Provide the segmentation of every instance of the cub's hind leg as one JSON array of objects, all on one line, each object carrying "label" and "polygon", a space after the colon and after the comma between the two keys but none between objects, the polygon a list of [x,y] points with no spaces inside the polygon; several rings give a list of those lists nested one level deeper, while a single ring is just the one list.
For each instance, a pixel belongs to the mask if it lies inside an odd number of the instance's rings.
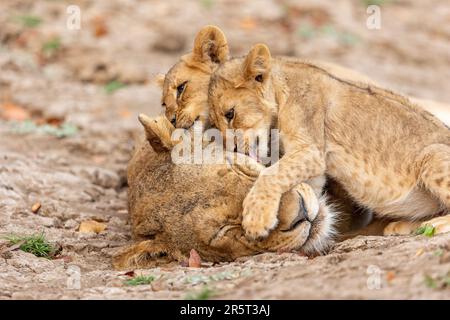
[{"label": "cub's hind leg", "polygon": [[443,210],[450,214],[450,146],[442,144],[435,144],[424,149],[418,160],[418,164],[419,182],[435,196],[441,203],[443,207]]},{"label": "cub's hind leg", "polygon": [[428,221],[423,222],[422,225],[431,224],[435,229],[436,233],[441,233],[450,231],[450,150],[450,146],[442,144],[434,144],[424,149],[418,161],[419,169],[419,182],[435,196],[441,202],[442,212],[436,212],[436,214],[440,213],[446,214],[443,216],[434,218]]}]

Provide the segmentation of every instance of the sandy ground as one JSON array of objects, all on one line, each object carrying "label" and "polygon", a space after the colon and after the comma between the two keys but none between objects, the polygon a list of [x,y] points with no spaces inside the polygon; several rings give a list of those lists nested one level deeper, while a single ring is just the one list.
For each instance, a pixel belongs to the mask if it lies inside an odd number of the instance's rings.
[{"label": "sandy ground", "polygon": [[[205,24],[217,24],[226,32],[234,56],[244,54],[254,42],[267,42],[274,54],[293,55],[336,62],[362,72],[392,89],[423,98],[450,102],[448,79],[450,67],[450,6],[448,1],[382,1],[382,30],[368,30],[365,25],[367,1],[333,1],[333,6],[327,6],[328,1],[255,1],[231,0],[139,1],[125,0],[103,1],[74,1],[82,8],[81,30],[66,29],[68,1],[25,1],[9,0],[0,2],[0,235],[27,234],[43,231],[49,240],[63,248],[58,259],[50,260],[17,250],[9,251],[6,240],[0,240],[0,299],[94,298],[109,299],[137,298],[142,299],[184,298],[209,289],[211,298],[306,298],[427,298],[450,299],[450,234],[435,236],[359,237],[337,244],[328,255],[308,259],[295,254],[265,254],[233,262],[196,269],[175,265],[149,270],[135,270],[135,274],[153,275],[156,279],[152,284],[133,287],[124,283],[130,276],[112,270],[110,260],[116,249],[131,242],[126,205],[126,167],[139,126],[136,117],[141,111],[153,116],[160,112],[160,92],[149,80],[158,72],[165,73],[181,54],[189,51],[196,31]],[[107,225],[107,229],[99,234],[78,232],[79,223],[92,218]],[[127,85],[109,94],[105,88],[113,79]],[[36,214],[30,210],[37,201],[43,205]]]}]

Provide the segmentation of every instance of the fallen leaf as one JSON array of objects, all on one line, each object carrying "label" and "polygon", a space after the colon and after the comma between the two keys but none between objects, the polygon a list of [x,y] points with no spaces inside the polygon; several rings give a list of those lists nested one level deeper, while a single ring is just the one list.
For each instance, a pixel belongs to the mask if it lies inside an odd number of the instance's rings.
[{"label": "fallen leaf", "polygon": [[36,202],[31,208],[31,211],[36,214],[37,214],[41,207],[41,203],[40,202]]},{"label": "fallen leaf", "polygon": [[195,249],[191,249],[190,254],[189,260],[188,262],[188,266],[194,268],[200,268],[201,266],[201,258],[200,256]]},{"label": "fallen leaf", "polygon": [[93,33],[96,38],[102,37],[109,33],[109,31],[104,18],[102,17],[97,17],[92,20]]},{"label": "fallen leaf", "polygon": [[135,272],[133,271],[129,271],[125,273],[124,274],[124,275],[130,277],[134,277],[135,276]]},{"label": "fallen leaf", "polygon": [[257,24],[255,19],[251,17],[246,17],[240,21],[240,27],[243,29],[248,30],[252,30],[256,28]]},{"label": "fallen leaf", "polygon": [[42,117],[35,119],[34,123],[35,122],[38,125],[43,125],[47,124],[52,126],[59,127],[64,123],[64,119],[62,118],[52,117],[44,118],[46,117]]},{"label": "fallen leaf", "polygon": [[388,271],[386,274],[386,280],[389,282],[391,282],[395,277],[396,276],[394,271]]},{"label": "fallen leaf", "polygon": [[82,233],[91,233],[93,232],[98,234],[106,229],[106,224],[98,222],[94,220],[92,220],[82,221],[79,227],[79,232]]},{"label": "fallen leaf", "polygon": [[131,113],[130,111],[124,108],[122,109],[120,109],[119,112],[118,111],[120,117],[125,118],[130,118],[132,114]]},{"label": "fallen leaf", "polygon": [[19,121],[23,121],[29,119],[30,119],[31,116],[29,111],[20,106],[16,105],[12,103],[5,103],[1,105],[0,104],[1,117],[6,120]]}]

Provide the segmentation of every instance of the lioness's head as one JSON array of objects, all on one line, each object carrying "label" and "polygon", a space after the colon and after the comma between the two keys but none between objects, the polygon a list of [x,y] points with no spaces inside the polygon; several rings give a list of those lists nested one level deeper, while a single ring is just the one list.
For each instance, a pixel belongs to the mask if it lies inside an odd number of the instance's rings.
[{"label": "lioness's head", "polygon": [[140,120],[145,129],[147,143],[138,145],[128,167],[128,181],[129,185],[128,202],[133,234],[138,243],[125,248],[115,256],[114,263],[117,268],[145,267],[176,260],[180,261],[186,259],[191,249],[195,249],[204,260],[214,262],[234,260],[238,257],[256,254],[267,251],[290,250],[301,250],[308,254],[324,248],[323,237],[313,221],[323,220],[327,209],[323,200],[315,205],[309,204],[305,197],[306,193],[297,187],[282,196],[279,212],[279,224],[265,240],[253,242],[247,239],[241,226],[242,218],[242,202],[264,166],[241,154],[230,153],[231,157],[238,156],[249,161],[227,161],[221,164],[174,164],[171,158],[171,150],[175,145],[170,138],[174,128],[165,117],[149,118],[142,115]]},{"label": "lioness's head", "polygon": [[222,131],[226,139],[226,129],[241,130],[243,139],[240,151],[243,151],[248,154],[255,140],[254,135],[269,134],[270,128],[274,126],[277,112],[275,90],[273,89],[274,83],[271,75],[272,61],[269,49],[263,43],[254,46],[245,58],[233,59],[221,65],[211,78],[209,89],[210,119],[212,124]]},{"label": "lioness's head", "polygon": [[192,52],[181,57],[180,61],[175,64],[168,72],[165,76],[163,75],[158,76],[157,81],[162,88],[162,105],[165,110],[165,115],[176,128],[189,128],[193,125],[194,121],[200,120],[204,123],[208,123],[208,87],[211,75],[216,68],[222,63],[228,60],[229,51],[227,42],[224,34],[218,27],[212,26],[207,26],[200,30],[195,39]]}]

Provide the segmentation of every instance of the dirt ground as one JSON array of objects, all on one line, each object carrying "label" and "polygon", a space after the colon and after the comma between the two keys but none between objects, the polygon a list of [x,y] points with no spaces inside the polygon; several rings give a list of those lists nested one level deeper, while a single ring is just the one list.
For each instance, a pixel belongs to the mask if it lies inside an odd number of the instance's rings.
[{"label": "dirt ground", "polygon": [[[0,241],[0,299],[183,299],[208,290],[211,298],[248,299],[380,298],[384,299],[423,298],[450,299],[450,233],[436,236],[359,237],[336,244],[329,254],[310,259],[292,253],[264,254],[229,263],[194,269],[176,265],[146,270],[135,270],[135,274],[153,275],[157,279],[149,285],[128,286],[123,282],[130,277],[111,268],[111,256],[119,247],[131,242],[126,203],[126,167],[136,135],[141,132],[136,117],[141,111],[153,116],[160,112],[160,92],[151,82],[153,75],[167,71],[180,55],[190,50],[195,33],[204,24],[217,24],[226,32],[233,55],[242,55],[256,42],[267,42],[274,54],[299,56],[336,62],[362,72],[390,88],[410,95],[450,103],[448,80],[450,65],[450,3],[446,0],[414,1],[319,1],[231,0],[137,1],[129,0],[31,1],[8,0],[0,3],[0,236],[44,232],[48,239],[62,248],[59,259],[50,260],[17,250],[8,251],[6,239]],[[366,29],[366,9],[369,2],[381,3],[381,30]],[[66,27],[68,5],[74,3],[81,7],[81,30],[71,30]],[[107,225],[107,229],[99,234],[77,232],[80,223],[91,218]],[[36,214],[30,210],[37,201],[43,205]]]}]

